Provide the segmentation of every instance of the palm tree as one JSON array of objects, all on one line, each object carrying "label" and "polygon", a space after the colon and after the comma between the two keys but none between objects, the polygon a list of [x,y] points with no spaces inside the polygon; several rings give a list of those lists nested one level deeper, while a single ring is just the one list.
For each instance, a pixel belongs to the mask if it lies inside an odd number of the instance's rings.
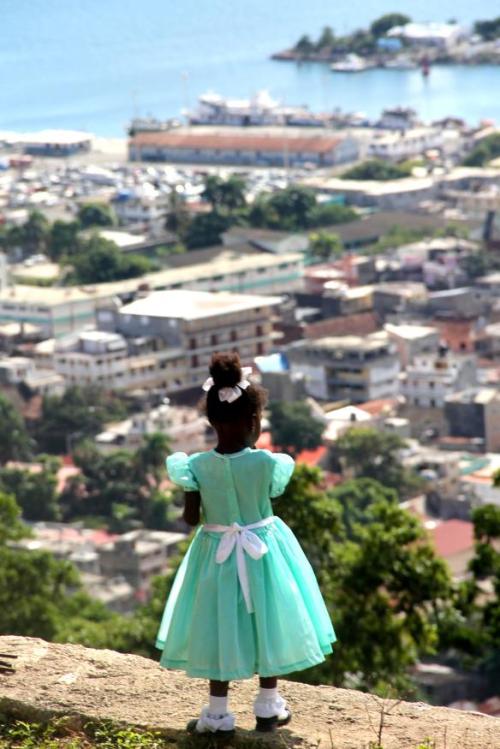
[{"label": "palm tree", "polygon": [[165,434],[160,432],[153,433],[144,435],[142,444],[137,451],[135,456],[136,468],[138,473],[141,477],[144,484],[149,483],[152,479],[157,489],[165,476],[164,469],[164,465],[166,457],[171,451],[171,445],[169,437]]}]

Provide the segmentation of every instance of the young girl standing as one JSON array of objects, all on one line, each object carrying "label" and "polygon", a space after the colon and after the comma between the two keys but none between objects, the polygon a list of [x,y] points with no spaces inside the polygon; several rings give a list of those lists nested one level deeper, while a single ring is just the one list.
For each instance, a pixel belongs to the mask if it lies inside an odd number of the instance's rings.
[{"label": "young girl standing", "polygon": [[234,730],[235,718],[228,710],[228,688],[230,679],[247,679],[257,672],[260,678],[260,690],[254,703],[257,730],[269,731],[290,721],[291,713],[277,689],[277,677],[311,667],[323,661],[332,650],[335,634],[312,569],[292,531],[273,512],[270,500],[282,494],[293,472],[294,464],[292,457],[253,448],[260,433],[260,421],[266,398],[265,391],[248,381],[236,354],[215,354],[212,359],[209,378],[205,384],[207,417],[217,434],[216,449],[190,455],[175,453],[167,458],[167,470],[171,480],[185,490],[184,518],[192,526],[198,525],[202,512],[204,523],[198,529],[178,572],[167,602],[157,640],[157,647],[162,650],[161,665],[167,668],[182,669],[190,676],[210,679],[209,704],[202,709],[200,717],[188,723],[188,730],[201,733],[209,732],[229,734]]}]

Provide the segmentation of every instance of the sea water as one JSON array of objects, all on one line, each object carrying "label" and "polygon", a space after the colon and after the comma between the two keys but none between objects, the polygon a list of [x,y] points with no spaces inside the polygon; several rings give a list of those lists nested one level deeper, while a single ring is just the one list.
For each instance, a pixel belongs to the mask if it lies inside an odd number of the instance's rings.
[{"label": "sea water", "polygon": [[415,20],[457,21],[466,23],[500,14],[499,0],[441,0],[439,4],[428,0],[273,0],[89,0],[0,0],[0,130],[28,131],[43,128],[77,128],[108,136],[123,136],[127,121],[134,116],[176,117],[185,109],[195,106],[198,95],[210,90],[232,97],[248,97],[263,88],[288,105],[308,105],[313,111],[361,111],[374,118],[385,106],[398,105],[413,106],[425,120],[456,114],[474,124],[483,117],[500,121],[500,66],[435,66],[426,80],[419,71],[373,70],[358,74],[333,74],[327,65],[286,63],[270,60],[271,53],[293,45],[304,32],[316,38],[327,23],[340,35],[366,25],[381,14],[396,10],[410,14]]}]

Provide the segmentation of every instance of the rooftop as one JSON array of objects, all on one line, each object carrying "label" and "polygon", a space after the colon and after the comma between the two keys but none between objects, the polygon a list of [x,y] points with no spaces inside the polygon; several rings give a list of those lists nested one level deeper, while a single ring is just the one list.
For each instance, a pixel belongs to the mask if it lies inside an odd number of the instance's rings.
[{"label": "rooftop", "polygon": [[225,150],[242,151],[287,151],[297,153],[305,152],[326,153],[337,147],[341,142],[342,138],[321,134],[303,136],[293,135],[284,135],[282,130],[278,130],[272,133],[257,134],[250,132],[243,134],[218,130],[204,132],[180,129],[176,131],[158,132],[152,133],[146,132],[140,133],[131,138],[130,144],[136,147],[150,146],[159,148]]},{"label": "rooftop", "polygon": [[389,341],[387,333],[383,331],[379,331],[365,336],[364,337],[351,335],[343,336],[329,336],[311,341],[300,341],[297,346],[313,349],[334,350],[339,352],[356,350],[365,352],[376,351],[382,346],[388,345]]},{"label": "rooftop", "polygon": [[194,320],[217,316],[237,313],[258,308],[265,308],[281,304],[282,298],[275,296],[259,296],[247,294],[235,294],[227,292],[213,292],[182,290],[155,291],[146,297],[123,306],[119,311],[124,315],[137,315],[160,318],[170,318],[188,320]]},{"label": "rooftop", "polygon": [[410,324],[397,324],[387,323],[384,327],[387,333],[388,333],[407,340],[417,340],[437,333],[438,332],[435,327]]},{"label": "rooftop", "polygon": [[471,522],[455,519],[451,519],[438,524],[431,532],[432,537],[438,554],[445,559],[459,553],[472,549],[474,545],[474,528]]}]

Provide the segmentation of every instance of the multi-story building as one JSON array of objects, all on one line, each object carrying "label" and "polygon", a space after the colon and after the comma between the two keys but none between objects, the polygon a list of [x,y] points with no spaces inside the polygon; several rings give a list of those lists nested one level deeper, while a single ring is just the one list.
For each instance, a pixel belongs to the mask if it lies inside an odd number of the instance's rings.
[{"label": "multi-story building", "polygon": [[97,305],[117,297],[128,301],[140,290],[190,289],[208,291],[219,291],[281,293],[302,289],[305,255],[295,252],[277,256],[268,252],[255,252],[247,254],[224,247],[218,251],[194,264],[173,267],[137,278],[80,287],[42,287],[22,285],[15,285],[0,291],[0,323],[26,323],[38,326],[43,336],[57,338],[94,324]]},{"label": "multi-story building", "polygon": [[433,327],[416,324],[398,324],[386,323],[385,329],[398,351],[402,368],[406,368],[414,359],[417,355],[428,354],[437,350],[440,339],[439,331]]},{"label": "multi-story building", "polygon": [[369,144],[367,153],[369,157],[381,159],[395,162],[406,159],[410,159],[422,154],[426,151],[432,149],[438,149],[449,152],[460,150],[462,142],[459,132],[454,130],[445,130],[434,128],[421,127],[408,129],[401,131],[376,135],[373,141]]},{"label": "multi-story building", "polygon": [[287,351],[292,374],[297,373],[303,374],[307,391],[311,396],[330,401],[346,400],[356,403],[396,396],[398,389],[398,379],[400,371],[400,364],[396,349],[385,332],[377,332],[364,337],[352,336],[327,337],[311,341],[302,341],[292,344]]},{"label": "multi-story building", "polygon": [[237,350],[244,361],[251,362],[255,357],[267,353],[273,341],[273,310],[281,301],[281,297],[274,297],[194,291],[174,290],[153,293],[121,307],[104,306],[96,311],[99,330],[84,331],[56,342],[53,355],[53,367],[71,383],[95,383],[113,389],[158,388],[170,393],[190,388],[203,383],[212,353],[221,350]]},{"label": "multi-story building", "polygon": [[441,347],[438,353],[426,354],[417,356],[400,377],[401,394],[405,397],[410,406],[433,408],[443,408],[447,396],[477,384],[477,369],[476,358],[471,355],[461,355],[449,352],[445,347]]},{"label": "multi-story building", "polygon": [[481,388],[476,387],[461,391],[446,397],[444,409],[451,437],[463,437],[481,441],[484,451],[496,453],[500,451],[500,393],[494,388],[485,387]]}]

